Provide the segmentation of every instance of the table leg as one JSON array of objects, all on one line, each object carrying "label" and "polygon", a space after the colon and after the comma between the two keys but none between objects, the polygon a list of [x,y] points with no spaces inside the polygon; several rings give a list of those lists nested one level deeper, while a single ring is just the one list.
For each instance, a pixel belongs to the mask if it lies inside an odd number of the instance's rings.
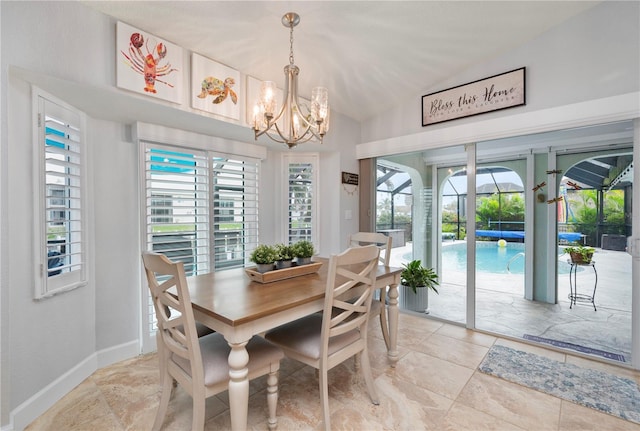
[{"label": "table leg", "polygon": [[231,428],[235,431],[247,429],[248,406],[249,392],[248,370],[247,366],[249,358],[246,348],[248,341],[236,343],[228,342],[231,349],[228,360],[229,368],[229,381],[228,388],[230,408],[231,424]]},{"label": "table leg", "polygon": [[397,284],[390,284],[388,293],[389,301],[388,313],[389,335],[389,344],[388,357],[391,367],[395,367],[399,358],[399,354],[397,348],[398,320],[399,309],[398,308],[398,293]]}]

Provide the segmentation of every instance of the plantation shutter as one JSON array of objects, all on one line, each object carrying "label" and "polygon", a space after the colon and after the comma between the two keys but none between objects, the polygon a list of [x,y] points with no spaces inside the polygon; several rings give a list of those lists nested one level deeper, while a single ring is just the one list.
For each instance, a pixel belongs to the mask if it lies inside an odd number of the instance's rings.
[{"label": "plantation shutter", "polygon": [[[187,276],[245,266],[248,262],[248,256],[258,243],[258,160],[234,157],[182,147],[148,143],[144,143],[144,202],[145,245],[146,249],[164,254],[172,260],[184,262]],[[156,329],[155,309],[147,291],[143,324],[145,329],[145,347],[151,343]]]},{"label": "plantation shutter", "polygon": [[85,146],[83,139],[82,116],[80,112],[58,101],[53,101],[53,97],[43,95],[35,88],[35,98],[37,107],[38,151],[36,175],[38,175],[40,187],[36,208],[40,208],[41,223],[38,230],[36,250],[38,254],[37,262],[41,262],[35,296],[41,298],[62,291],[74,288],[86,283],[86,260],[84,210],[85,188],[84,182]]},{"label": "plantation shutter", "polygon": [[316,182],[317,174],[317,157],[313,156],[303,156],[295,157],[285,157],[288,175],[286,184],[288,185],[287,196],[287,204],[288,208],[287,219],[287,240],[290,244],[302,240],[307,240],[317,245],[316,225],[317,199]]},{"label": "plantation shutter", "polygon": [[147,249],[165,254],[171,260],[183,262],[187,276],[210,272],[209,252],[210,248],[209,244],[208,165],[206,154],[202,152],[178,150],[166,147],[154,146],[147,147],[145,160],[146,166],[146,223]]},{"label": "plantation shutter", "polygon": [[222,157],[213,157],[211,161],[213,169],[214,255],[214,264],[216,271],[225,269],[242,267],[249,262],[249,253],[257,246],[258,238],[258,165],[256,161],[247,161]]},{"label": "plantation shutter", "polygon": [[[184,262],[186,276],[205,273],[210,271],[209,250],[208,167],[206,154],[202,152],[178,150],[174,148],[154,145],[148,145],[145,150],[145,199],[146,249],[164,254],[172,260]],[[147,317],[146,321],[150,335],[156,331],[155,311],[150,296],[147,294]]]}]

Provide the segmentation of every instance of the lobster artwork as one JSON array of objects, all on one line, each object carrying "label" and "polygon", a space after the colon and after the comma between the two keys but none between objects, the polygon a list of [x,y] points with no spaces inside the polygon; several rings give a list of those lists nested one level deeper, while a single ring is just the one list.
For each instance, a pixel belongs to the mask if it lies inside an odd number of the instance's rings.
[{"label": "lobster artwork", "polygon": [[[153,49],[150,51],[148,47],[149,39],[145,45],[144,38],[141,34],[136,32],[131,34],[128,54],[121,50],[122,55],[126,58],[126,63],[136,72],[143,75],[145,83],[144,92],[157,93],[154,83],[159,82],[173,88],[173,85],[157,78],[168,75],[177,70],[173,68],[170,63],[160,66],[159,63],[166,55],[167,51],[166,46],[162,43],[158,43],[155,47],[155,51],[158,57],[153,57]],[[144,43],[147,55],[144,55],[141,48]]]}]

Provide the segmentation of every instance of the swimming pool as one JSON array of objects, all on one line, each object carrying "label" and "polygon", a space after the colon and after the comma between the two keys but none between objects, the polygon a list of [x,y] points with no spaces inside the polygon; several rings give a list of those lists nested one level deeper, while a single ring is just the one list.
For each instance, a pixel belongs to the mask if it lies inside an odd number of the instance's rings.
[{"label": "swimming pool", "polygon": [[[508,243],[506,247],[499,247],[497,242],[476,242],[476,267],[478,272],[524,274],[524,243]],[[442,249],[442,268],[463,271],[466,269],[466,260],[467,252],[465,243],[446,245]],[[506,270],[509,263],[509,271]]]},{"label": "swimming pool", "polygon": [[[477,272],[501,274],[523,274],[525,265],[524,252],[525,243],[507,243],[507,247],[499,247],[497,242],[476,242],[476,266]],[[466,243],[459,243],[446,245],[442,247],[442,266],[443,270],[466,271]],[[561,274],[569,274],[570,265],[560,260],[558,263],[558,272]],[[410,254],[404,258],[410,260],[411,256]],[[510,267],[507,272],[507,265]]]}]

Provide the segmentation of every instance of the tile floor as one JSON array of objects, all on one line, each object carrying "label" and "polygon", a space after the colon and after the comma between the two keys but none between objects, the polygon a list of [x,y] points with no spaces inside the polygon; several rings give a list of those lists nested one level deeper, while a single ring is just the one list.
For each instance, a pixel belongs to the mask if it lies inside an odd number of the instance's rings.
[{"label": "tile floor", "polygon": [[[554,304],[524,299],[524,274],[491,273],[477,272],[476,277],[476,318],[475,327],[483,331],[518,338],[527,334],[574,344],[625,356],[625,363],[631,363],[631,319],[631,256],[624,252],[597,249],[594,256],[598,273],[596,298],[597,312],[589,303],[579,303],[571,308],[567,296],[569,292],[569,273],[558,274],[558,302]],[[429,306],[432,317],[463,324],[466,316],[466,272],[447,269],[440,279],[439,295],[429,294]],[[595,275],[591,268],[582,268],[576,277],[581,293],[590,293],[595,281]],[[411,244],[407,243],[405,247],[392,249],[392,266],[401,266],[411,252]],[[567,256],[563,256],[558,259],[564,264]],[[447,241],[443,246],[449,246],[454,243]]]},{"label": "tile floor", "polygon": [[[492,344],[502,344],[583,366],[595,368],[635,379],[640,385],[640,372],[473,331],[461,327],[406,313],[400,313],[399,346],[400,358],[395,369],[388,367],[385,348],[377,320],[370,322],[370,354],[380,406],[370,404],[363,379],[354,370],[354,362],[350,360],[330,371],[330,402],[333,428],[355,430],[591,430],[640,430],[639,425],[476,371]],[[159,399],[157,355],[149,354],[101,368],[26,428],[30,431],[127,430],[150,430]],[[315,370],[285,358],[281,365],[278,410],[279,430],[321,430],[319,397]],[[188,430],[191,422],[191,399],[179,386],[174,393],[165,422],[165,430]],[[263,378],[251,382],[248,425],[251,430],[266,430],[266,385]],[[223,393],[207,402],[207,430],[230,430],[227,395]]]}]

